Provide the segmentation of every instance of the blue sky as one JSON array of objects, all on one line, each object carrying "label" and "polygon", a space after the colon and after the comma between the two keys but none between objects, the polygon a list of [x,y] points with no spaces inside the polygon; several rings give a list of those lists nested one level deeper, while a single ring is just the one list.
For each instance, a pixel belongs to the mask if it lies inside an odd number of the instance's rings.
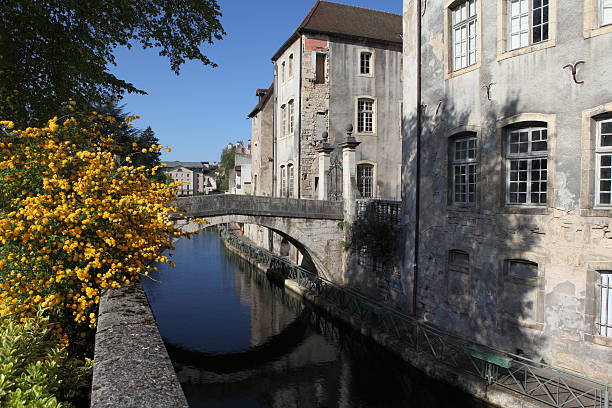
[{"label": "blue sky", "polygon": [[[223,16],[221,21],[227,35],[223,40],[211,45],[204,45],[204,53],[218,64],[217,68],[204,67],[200,64],[188,62],[181,69],[181,74],[177,76],[170,70],[168,60],[159,56],[155,50],[144,50],[135,47],[131,50],[117,49],[117,66],[110,69],[117,76],[148,92],[148,95],[127,95],[123,100],[127,111],[142,118],[134,124],[141,129],[151,125],[162,145],[172,147],[172,153],[164,153],[162,160],[202,161],[218,161],[222,149],[229,142],[240,140],[247,141],[250,137],[250,121],[245,118],[256,104],[255,89],[269,86],[272,80],[273,68],[270,58],[282,44],[293,32],[314,4],[315,0],[218,0]],[[402,0],[337,0],[341,3],[400,14],[402,10]]]}]

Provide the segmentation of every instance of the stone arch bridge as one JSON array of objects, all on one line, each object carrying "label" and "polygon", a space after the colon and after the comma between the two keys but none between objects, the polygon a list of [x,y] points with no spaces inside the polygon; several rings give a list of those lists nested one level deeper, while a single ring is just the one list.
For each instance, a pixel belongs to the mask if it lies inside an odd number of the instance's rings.
[{"label": "stone arch bridge", "polygon": [[[236,223],[252,224],[266,227],[286,239],[314,264],[317,273],[327,279],[339,283],[343,283],[343,275],[344,253],[343,248],[344,232],[339,223],[344,220],[343,203],[324,200],[310,200],[270,197],[222,194],[179,198],[175,203],[183,216],[176,214],[173,218],[181,228],[193,231],[221,224]],[[207,223],[201,224],[186,221],[186,218],[206,219]]]}]

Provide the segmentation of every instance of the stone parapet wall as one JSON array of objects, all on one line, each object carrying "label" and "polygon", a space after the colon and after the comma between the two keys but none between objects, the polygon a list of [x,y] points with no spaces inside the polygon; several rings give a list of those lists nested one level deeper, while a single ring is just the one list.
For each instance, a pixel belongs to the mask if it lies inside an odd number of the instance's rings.
[{"label": "stone parapet wall", "polygon": [[124,288],[108,290],[100,299],[98,324],[95,341],[95,349],[91,407],[95,408],[128,407],[133,408],[170,407],[187,408],[188,404],[172,365],[144,291],[138,283]]},{"label": "stone parapet wall", "polygon": [[[264,216],[291,218],[330,220],[340,220],[344,219],[342,203],[318,200],[304,200],[284,198],[232,195],[226,194],[224,195],[215,195],[179,198],[175,203],[183,213],[190,217],[208,217],[232,214],[239,215]],[[176,219],[183,218],[177,215]]]}]

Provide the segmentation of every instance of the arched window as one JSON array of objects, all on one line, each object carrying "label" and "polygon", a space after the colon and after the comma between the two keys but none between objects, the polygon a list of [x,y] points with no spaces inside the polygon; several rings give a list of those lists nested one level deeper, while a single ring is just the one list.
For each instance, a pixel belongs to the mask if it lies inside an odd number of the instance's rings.
[{"label": "arched window", "polygon": [[506,200],[509,205],[535,205],[542,206],[547,204],[548,158],[548,131],[546,126],[536,126],[508,128],[506,143]]},{"label": "arched window", "polygon": [[470,205],[476,203],[477,170],[478,172],[477,139],[474,133],[468,135],[451,139],[451,167],[452,189],[451,202],[456,205]]},{"label": "arched window", "polygon": [[287,130],[287,134],[292,135],[294,131],[294,100],[290,100],[288,103],[288,118],[287,123],[288,121]]},{"label": "arched window", "polygon": [[286,179],[287,175],[286,172],[286,168],[283,164],[280,168],[281,183],[280,186],[280,196],[285,198],[286,194]]},{"label": "arched window", "polygon": [[597,207],[612,208],[612,117],[606,119],[597,121],[597,131],[595,153],[596,174],[595,183],[595,203]]},{"label": "arched window", "polygon": [[287,131],[287,108],[285,104],[284,103],[281,107],[281,133],[280,131],[281,136],[286,135]]},{"label": "arched window", "polygon": [[287,166],[288,180],[288,197],[293,198],[294,196],[294,168],[293,164],[288,164]]},{"label": "arched window", "polygon": [[357,180],[359,193],[361,198],[373,198],[374,184],[374,165],[370,164],[359,164],[357,167]]}]

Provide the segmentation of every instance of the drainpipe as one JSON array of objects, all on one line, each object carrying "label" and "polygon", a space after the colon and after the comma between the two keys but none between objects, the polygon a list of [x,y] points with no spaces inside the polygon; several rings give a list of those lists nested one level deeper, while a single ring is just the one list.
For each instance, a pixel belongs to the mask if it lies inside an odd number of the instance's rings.
[{"label": "drainpipe", "polygon": [[412,307],[413,315],[417,316],[417,302],[418,280],[419,268],[418,270],[419,248],[420,222],[420,193],[421,171],[421,136],[422,132],[421,113],[421,109],[422,105],[421,100],[421,47],[422,41],[421,37],[422,33],[421,12],[421,0],[416,0],[416,29],[417,33],[416,70],[417,81],[416,92],[417,105],[416,128],[416,177],[415,195],[416,201],[415,206],[414,249],[413,291],[413,303]]},{"label": "drainpipe", "polygon": [[303,76],[303,36],[300,32],[300,64],[299,87],[298,98],[299,102],[298,115],[298,155],[297,178],[297,183],[298,199],[301,199],[301,180],[302,176],[301,171],[301,146],[302,142],[301,137],[302,132],[301,125],[302,92]]},{"label": "drainpipe", "polygon": [[[276,197],[277,170],[277,118],[277,94],[278,90],[277,75],[275,67],[273,70],[274,74],[273,85],[273,125],[272,133],[273,141],[272,163],[273,167],[272,182],[272,189],[271,196]],[[276,61],[272,61],[274,66],[276,66]]]}]

